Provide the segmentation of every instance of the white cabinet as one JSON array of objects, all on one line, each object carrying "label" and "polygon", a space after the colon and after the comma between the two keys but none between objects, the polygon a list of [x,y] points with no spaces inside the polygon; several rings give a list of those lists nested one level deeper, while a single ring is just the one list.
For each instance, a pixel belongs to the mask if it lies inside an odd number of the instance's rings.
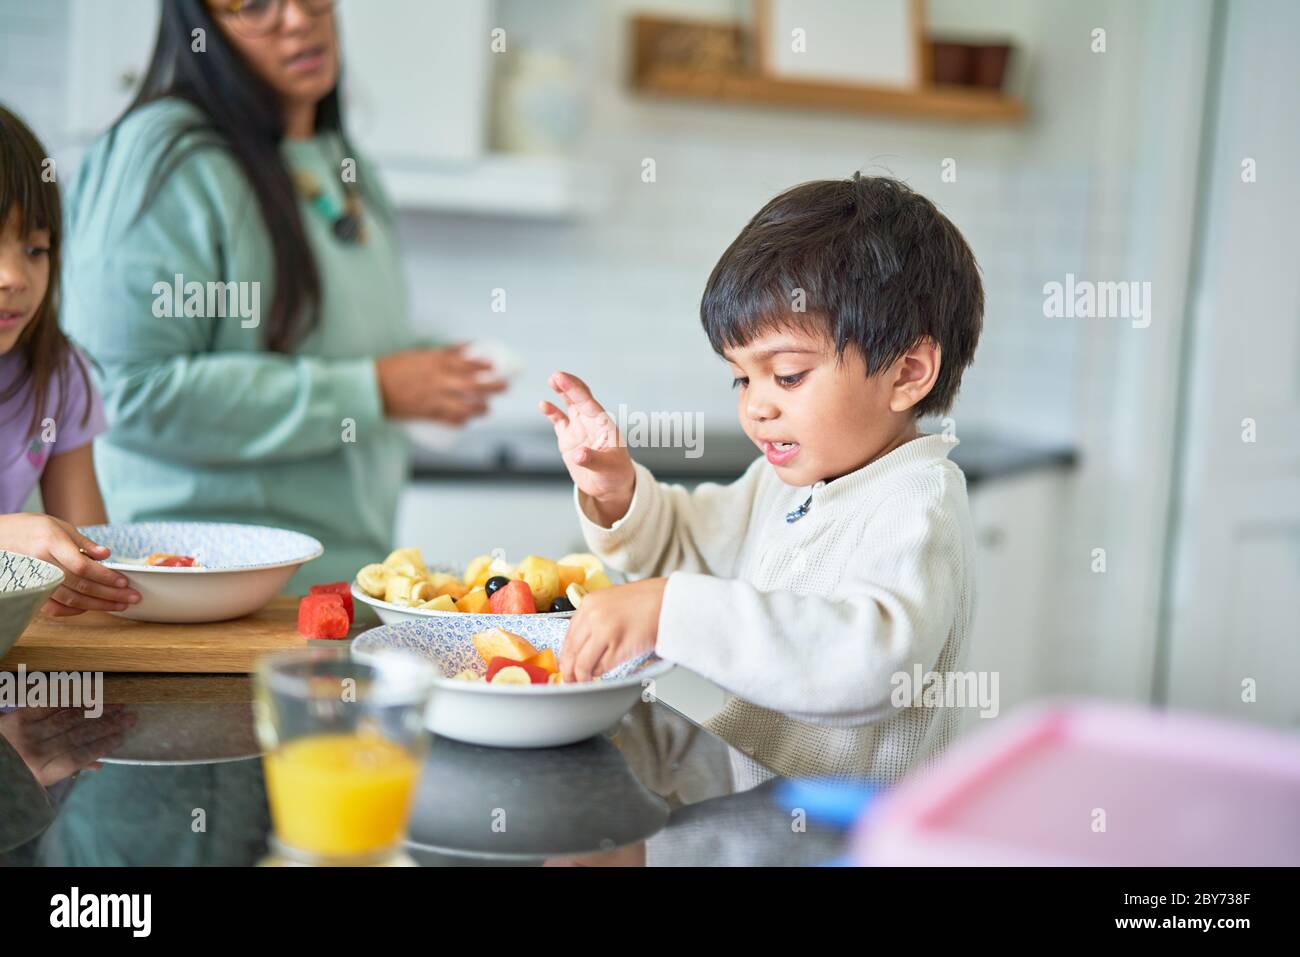
[{"label": "white cabinet", "polygon": [[339,7],[339,28],[343,49],[343,90],[350,132],[371,158],[383,166],[399,170],[471,162],[485,153],[491,64],[490,37],[492,0],[386,0],[382,3]]},{"label": "white cabinet", "polygon": [[[1048,694],[1056,682],[1053,656],[1061,652],[1054,644],[1053,609],[1061,607],[1054,572],[1058,558],[1059,538],[1055,533],[1062,513],[1068,472],[1058,469],[1046,469],[980,483],[969,493],[976,541],[976,600],[966,668],[971,671],[997,673],[999,717],[1020,705]],[[968,729],[986,719],[979,718],[978,709],[967,709],[963,726]]]},{"label": "white cabinet", "polygon": [[572,485],[566,482],[447,480],[413,482],[404,492],[399,503],[394,540],[400,546],[420,547],[427,561],[458,564],[498,547],[504,550],[509,561],[517,561],[532,553],[555,559],[572,551],[585,550],[573,503]]},{"label": "white cabinet", "polygon": [[108,128],[126,109],[139,87],[149,63],[158,28],[160,0],[70,0],[68,15],[71,20],[68,51],[67,132],[77,141],[88,142]]}]

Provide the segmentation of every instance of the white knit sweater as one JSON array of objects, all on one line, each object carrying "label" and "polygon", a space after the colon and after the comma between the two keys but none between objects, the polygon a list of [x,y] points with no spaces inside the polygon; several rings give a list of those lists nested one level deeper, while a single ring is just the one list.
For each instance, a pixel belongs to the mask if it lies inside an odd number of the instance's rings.
[{"label": "white knit sweater", "polygon": [[[709,722],[709,729],[752,758],[732,766],[738,791],[773,775],[862,777],[890,782],[946,745],[956,729],[957,710],[916,704],[900,707],[890,702],[896,673],[961,671],[972,610],[974,544],[963,473],[947,457],[954,441],[925,434],[844,477],[803,489],[785,485],[762,457],[731,485],[703,484],[693,491],[656,481],[650,471],[637,463],[635,493],[627,514],[608,529],[593,523],[582,510],[583,494],[574,489],[580,520],[590,551],[634,579],[669,575],[659,622],[657,653],[708,678],[731,693],[723,710]],[[793,523],[786,516],[812,496],[810,509]]]}]

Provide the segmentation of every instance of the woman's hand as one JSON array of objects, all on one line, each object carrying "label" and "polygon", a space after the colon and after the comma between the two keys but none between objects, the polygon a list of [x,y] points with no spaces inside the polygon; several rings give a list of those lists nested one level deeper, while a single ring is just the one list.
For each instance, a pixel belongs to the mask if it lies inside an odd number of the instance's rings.
[{"label": "woman's hand", "polygon": [[123,743],[126,731],[136,723],[136,717],[118,704],[106,705],[98,718],[88,718],[80,708],[21,708],[0,716],[0,736],[6,739],[42,786],[47,787],[86,768],[99,770],[98,758],[111,754]]},{"label": "woman's hand", "polygon": [[584,596],[580,607],[571,620],[559,659],[560,672],[564,682],[585,682],[601,675],[620,664],[655,649],[658,624],[667,578],[660,577],[593,591]]},{"label": "woman's hand", "polygon": [[563,397],[568,407],[567,414],[549,401],[539,402],[539,408],[553,424],[562,458],[575,485],[591,499],[589,517],[606,527],[624,516],[630,506],[635,488],[635,473],[630,455],[620,440],[616,424],[600,404],[595,400],[586,384],[575,376],[561,371],[551,375],[549,383],[554,391]]},{"label": "woman's hand", "polygon": [[508,384],[499,379],[485,377],[494,368],[490,363],[464,356],[465,343],[442,349],[414,349],[382,357],[376,361],[376,371],[386,415],[391,418],[428,419],[458,426],[487,411],[486,396],[504,391]]},{"label": "woman's hand", "polygon": [[85,537],[71,524],[44,514],[16,513],[0,516],[0,548],[40,559],[56,565],[64,571],[65,579],[43,606],[42,613],[54,616],[76,615],[88,610],[121,611],[140,600],[140,594],[129,587],[127,578],[99,563],[110,554],[110,550]]}]

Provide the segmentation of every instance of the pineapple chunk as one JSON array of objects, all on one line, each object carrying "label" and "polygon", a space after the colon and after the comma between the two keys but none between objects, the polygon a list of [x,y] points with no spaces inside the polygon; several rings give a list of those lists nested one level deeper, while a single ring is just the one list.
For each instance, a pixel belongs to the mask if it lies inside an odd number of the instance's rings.
[{"label": "pineapple chunk", "polygon": [[536,607],[540,611],[548,610],[552,601],[560,594],[560,582],[558,568],[554,562],[536,555],[529,555],[515,569],[517,576],[527,583],[532,593]]},{"label": "pineapple chunk", "polygon": [[456,611],[456,605],[454,600],[448,595],[439,595],[431,600],[423,602],[419,607],[424,610],[435,611]]}]

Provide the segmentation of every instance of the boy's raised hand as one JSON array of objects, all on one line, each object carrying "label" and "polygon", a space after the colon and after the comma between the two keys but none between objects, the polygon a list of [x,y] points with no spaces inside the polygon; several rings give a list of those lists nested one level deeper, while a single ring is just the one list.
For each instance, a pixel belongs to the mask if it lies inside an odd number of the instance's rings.
[{"label": "boy's raised hand", "polygon": [[568,414],[549,401],[539,402],[539,408],[553,423],[563,461],[577,487],[591,499],[593,518],[608,526],[625,515],[631,503],[635,487],[635,473],[630,455],[621,442],[615,421],[594,398],[586,384],[576,376],[560,371],[552,374],[548,381],[553,390],[565,399]]}]

